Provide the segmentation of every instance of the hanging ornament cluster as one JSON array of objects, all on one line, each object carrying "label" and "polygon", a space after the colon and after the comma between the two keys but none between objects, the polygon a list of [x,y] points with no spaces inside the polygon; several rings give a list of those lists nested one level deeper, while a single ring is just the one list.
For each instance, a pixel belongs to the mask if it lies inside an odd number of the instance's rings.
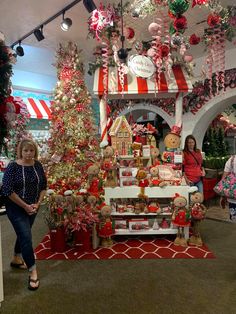
[{"label": "hanging ornament cluster", "polygon": [[134,18],[144,18],[148,16],[149,15],[155,14],[157,7],[158,3],[160,5],[166,5],[167,1],[168,0],[159,0],[156,2],[157,1],[147,0],[134,0],[134,1],[131,5],[131,16]]},{"label": "hanging ornament cluster", "polygon": [[[236,24],[236,13],[231,9],[225,8],[221,5],[219,0],[144,0],[135,0],[126,12],[136,19],[152,16],[153,22],[149,25],[148,30],[153,39],[147,45],[140,38],[135,38],[140,31],[134,27],[138,23],[137,19],[134,24],[124,25],[124,37],[127,43],[132,43],[132,48],[134,52],[142,55],[146,55],[152,59],[156,66],[157,81],[160,77],[160,73],[164,71],[168,78],[171,67],[176,64],[182,66],[190,75],[193,74],[194,64],[193,56],[189,51],[190,47],[198,45],[199,43],[206,44],[208,51],[208,58],[205,65],[207,74],[210,79],[215,71],[216,73],[216,86],[211,86],[211,78],[209,82],[210,89],[221,90],[225,80],[224,73],[225,68],[224,63],[224,57],[225,41],[233,37],[235,33],[233,29]],[[113,7],[113,13],[105,11],[112,7],[108,5],[106,10],[104,6],[100,7],[100,13],[94,11],[93,16],[89,23],[90,33],[103,43],[103,47],[95,53],[97,58],[96,62],[90,66],[90,71],[93,72],[100,64],[103,68],[104,74],[105,93],[107,93],[107,77],[108,69],[111,65],[109,52],[111,47],[114,58],[114,63],[118,66],[119,80],[123,91],[125,74],[127,70],[125,66],[121,65],[121,60],[125,65],[127,54],[127,49],[122,48],[120,39],[121,31],[119,10]],[[185,13],[189,10],[193,10],[196,6],[208,8],[209,12],[206,21],[206,33],[202,34],[198,33],[193,33],[188,36],[184,34],[188,26],[188,22]],[[108,77],[111,81],[111,88],[115,89],[117,85],[111,72]],[[113,23],[111,23],[111,16],[113,16]],[[211,62],[215,62],[214,66]]]},{"label": "hanging ornament cluster", "polygon": [[189,2],[186,0],[169,0],[168,3],[169,13],[169,17],[171,17],[173,21],[171,22],[170,27],[170,32],[172,35],[177,32],[178,33],[184,33],[184,32],[187,27],[187,20],[185,16],[182,14],[184,13],[188,10],[189,6]]},{"label": "hanging ornament cluster", "polygon": [[120,19],[118,15],[117,15],[115,10],[114,7],[109,4],[107,8],[101,4],[100,5],[99,9],[94,10],[88,22],[90,34],[92,34],[97,40],[101,41],[104,36],[107,37],[106,31],[111,27],[113,27],[115,22]]}]

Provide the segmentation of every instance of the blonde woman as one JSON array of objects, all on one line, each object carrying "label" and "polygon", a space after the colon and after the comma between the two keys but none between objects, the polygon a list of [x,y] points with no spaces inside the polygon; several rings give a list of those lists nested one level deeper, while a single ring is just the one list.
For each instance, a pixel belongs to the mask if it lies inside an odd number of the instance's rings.
[{"label": "blonde woman", "polygon": [[47,183],[45,174],[42,166],[38,159],[38,149],[36,144],[30,139],[23,139],[18,146],[17,160],[10,163],[5,171],[3,179],[2,194],[6,196],[6,213],[15,231],[17,237],[14,249],[14,256],[10,265],[15,268],[22,269],[28,269],[29,273],[28,284],[28,290],[37,290],[39,286],[39,281],[37,271],[32,243],[32,236],[31,229],[37,214],[40,204],[45,196]]}]

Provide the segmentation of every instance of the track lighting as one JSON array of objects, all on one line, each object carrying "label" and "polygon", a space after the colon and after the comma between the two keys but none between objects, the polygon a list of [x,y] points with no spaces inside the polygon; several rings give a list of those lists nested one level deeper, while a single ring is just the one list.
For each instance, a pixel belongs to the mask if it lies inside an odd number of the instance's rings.
[{"label": "track lighting", "polygon": [[[83,0],[80,0],[74,0],[69,4],[59,11],[44,21],[42,22],[32,30],[27,33],[20,38],[14,42],[9,46],[13,47],[17,45],[16,52],[18,56],[22,56],[24,55],[24,51],[20,44],[21,42],[33,34],[35,34],[34,35],[38,41],[40,41],[44,39],[43,30],[43,26],[45,26],[61,15],[63,15],[63,20],[61,23],[61,27],[63,31],[67,31],[71,26],[73,21],[69,18],[64,18],[64,14],[73,7],[77,4]],[[83,1],[84,6],[89,13],[90,13],[96,9],[96,5],[94,4],[93,0],[84,0]]]},{"label": "track lighting", "polygon": [[88,13],[92,13],[93,11],[97,9],[97,8],[94,2],[92,1],[94,0],[83,0],[83,4],[86,9],[88,12]]},{"label": "track lighting", "polygon": [[16,48],[16,54],[21,57],[24,56],[24,50],[22,46],[21,45],[21,41],[19,41],[19,44]]},{"label": "track lighting", "polygon": [[63,19],[61,23],[61,29],[64,31],[68,31],[72,24],[72,20],[69,18],[64,18],[65,13],[64,11],[62,17]]},{"label": "track lighting", "polygon": [[41,26],[40,29],[35,29],[34,31],[34,35],[38,41],[40,41],[44,39],[45,38],[43,34],[43,26]]}]

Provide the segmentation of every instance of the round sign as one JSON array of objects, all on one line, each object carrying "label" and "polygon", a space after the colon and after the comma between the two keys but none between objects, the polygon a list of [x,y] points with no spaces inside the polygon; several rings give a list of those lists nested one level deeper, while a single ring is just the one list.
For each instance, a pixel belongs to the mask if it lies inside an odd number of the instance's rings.
[{"label": "round sign", "polygon": [[145,78],[149,78],[154,74],[156,70],[155,66],[153,62],[149,57],[140,55],[134,55],[129,58],[128,65],[129,67],[131,72],[135,75],[139,77]]}]

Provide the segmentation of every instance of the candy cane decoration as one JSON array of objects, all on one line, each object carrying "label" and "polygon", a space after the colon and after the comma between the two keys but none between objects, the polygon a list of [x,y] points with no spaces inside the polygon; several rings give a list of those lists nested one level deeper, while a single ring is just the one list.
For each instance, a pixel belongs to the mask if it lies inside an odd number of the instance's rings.
[{"label": "candy cane decoration", "polygon": [[[162,17],[163,23],[163,28],[164,44],[168,46],[169,50],[170,51],[170,42],[169,25],[169,19],[166,11],[160,11]],[[167,71],[166,70],[167,77],[169,80],[171,71],[170,60],[170,52],[169,53],[167,57],[165,57],[165,67]]]},{"label": "candy cane decoration", "polygon": [[212,96],[212,81],[213,65],[212,47],[211,44],[208,48],[208,55],[205,62],[206,62],[207,70],[207,77],[209,80],[209,85],[210,99]]},{"label": "candy cane decoration", "polygon": [[220,61],[219,59],[220,65],[220,71],[222,72],[220,77],[221,81],[221,87],[223,88],[223,92],[225,92],[226,88],[225,83],[225,33],[226,32],[222,31],[220,33],[220,39],[221,37],[220,44]]},{"label": "candy cane decoration", "polygon": [[104,146],[108,145],[108,140],[107,123],[107,105],[106,101],[103,96],[100,100],[100,124],[101,136],[101,140],[100,147],[104,147]]},{"label": "candy cane decoration", "polygon": [[153,60],[157,68],[157,72],[156,73],[158,85],[158,89],[160,89],[160,83],[161,69],[162,61],[160,55],[161,40],[162,30],[162,20],[161,18],[157,18],[156,20],[159,27],[159,29],[157,32],[157,36],[153,36],[155,37],[155,39],[152,43],[152,46],[155,51],[156,52],[154,56],[154,60]]},{"label": "candy cane decoration", "polygon": [[114,53],[114,60],[117,65],[118,71],[118,76],[120,81],[122,92],[122,98],[124,95],[124,75],[127,74],[128,70],[126,65],[125,64],[120,62],[118,55],[118,48],[119,48],[117,44],[114,44],[112,48]]},{"label": "candy cane decoration", "polygon": [[103,44],[102,50],[103,66],[103,80],[104,92],[105,100],[107,99],[108,89],[108,71],[109,55],[108,56],[109,43],[106,39],[102,44]]}]

